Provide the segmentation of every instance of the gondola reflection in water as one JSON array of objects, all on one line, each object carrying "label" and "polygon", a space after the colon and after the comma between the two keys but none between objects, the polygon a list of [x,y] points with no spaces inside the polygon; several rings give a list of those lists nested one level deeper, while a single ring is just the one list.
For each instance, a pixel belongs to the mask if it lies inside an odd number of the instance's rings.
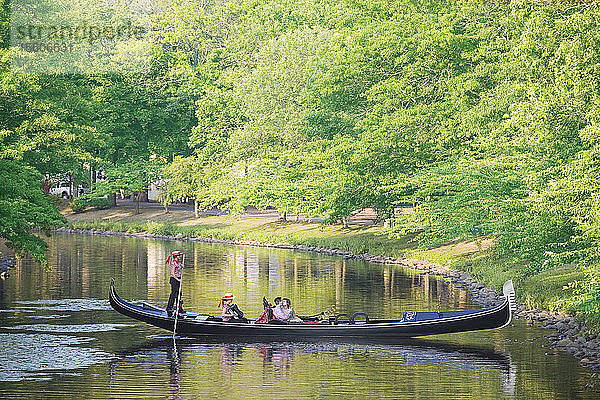
[{"label": "gondola reflection in water", "polygon": [[[242,338],[190,337],[174,341],[168,335],[163,338],[154,336],[147,342],[118,354],[110,364],[111,376],[118,380],[127,374],[133,362],[145,370],[152,370],[159,374],[166,361],[169,366],[169,399],[188,398],[193,392],[202,393],[207,389],[189,377],[202,365],[201,371],[209,371],[211,382],[226,382],[230,385],[234,382],[245,385],[249,369],[258,373],[250,375],[250,386],[257,385],[268,394],[270,385],[280,394],[281,384],[287,385],[299,376],[310,376],[314,386],[306,386],[307,393],[311,393],[311,388],[317,390],[319,382],[337,382],[341,371],[353,370],[357,365],[364,374],[377,376],[384,375],[396,380],[400,375],[408,381],[418,373],[422,379],[439,377],[440,369],[448,373],[448,379],[461,379],[462,374],[476,373],[478,378],[469,382],[477,384],[482,379],[501,383],[494,394],[499,398],[514,398],[517,368],[509,355],[486,346],[481,347],[459,345],[443,342],[418,339],[375,340],[350,338],[342,343],[337,340],[302,340],[290,342],[249,342]],[[393,392],[379,392],[381,398],[411,398],[409,393],[402,397],[395,391],[399,387],[394,385]],[[324,361],[328,366],[327,370],[314,374],[314,365],[322,366]],[[355,383],[361,382],[360,375],[351,375],[350,380]],[[354,391],[355,387],[351,385],[347,390]],[[393,365],[400,370],[389,369]],[[230,386],[226,386],[229,394]]]},{"label": "gondola reflection in water", "polygon": [[[372,319],[362,313],[360,320],[351,317],[340,318],[340,315],[324,320],[313,318],[305,318],[303,323],[291,323],[287,324],[275,323],[257,323],[252,319],[242,322],[231,321],[225,322],[218,316],[194,313],[181,314],[177,323],[177,334],[182,335],[202,335],[285,338],[303,337],[324,338],[362,337],[377,338],[402,338],[500,328],[509,324],[516,307],[513,283],[509,280],[503,286],[504,299],[502,303],[493,307],[477,310],[430,312],[405,311],[401,317],[396,319]],[[125,301],[116,294],[114,279],[111,279],[109,298],[111,306],[118,312],[124,315],[160,328],[173,331],[175,322],[175,316],[169,316],[165,309],[144,303],[140,305]]]}]

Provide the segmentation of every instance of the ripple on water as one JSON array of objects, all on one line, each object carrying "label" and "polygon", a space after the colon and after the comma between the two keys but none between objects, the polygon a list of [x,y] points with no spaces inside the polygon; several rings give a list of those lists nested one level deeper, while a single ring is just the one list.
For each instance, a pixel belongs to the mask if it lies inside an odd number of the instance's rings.
[{"label": "ripple on water", "polygon": [[33,309],[38,310],[65,312],[66,311],[83,311],[110,310],[112,309],[110,305],[109,300],[105,299],[83,298],[85,299],[71,299],[49,300],[16,301],[15,303],[19,310],[29,310]]},{"label": "ripple on water", "polygon": [[31,324],[18,325],[10,327],[4,327],[4,329],[17,330],[23,330],[37,332],[66,333],[82,333],[117,331],[121,328],[134,326],[129,324],[81,324],[63,325],[41,324]]},{"label": "ripple on water", "polygon": [[56,314],[53,314],[49,315],[37,315],[27,316],[27,318],[36,319],[62,319],[71,317],[71,315],[67,314],[62,314],[58,315]]},{"label": "ripple on water", "polygon": [[70,371],[108,361],[114,357],[113,355],[94,348],[80,347],[79,345],[94,340],[90,338],[81,338],[72,336],[43,334],[8,334],[0,333],[0,381],[43,380],[52,379],[53,376],[63,375],[66,371]]},{"label": "ripple on water", "polygon": [[15,313],[19,312],[20,313],[34,313],[37,311],[34,309],[0,309],[0,313]]}]

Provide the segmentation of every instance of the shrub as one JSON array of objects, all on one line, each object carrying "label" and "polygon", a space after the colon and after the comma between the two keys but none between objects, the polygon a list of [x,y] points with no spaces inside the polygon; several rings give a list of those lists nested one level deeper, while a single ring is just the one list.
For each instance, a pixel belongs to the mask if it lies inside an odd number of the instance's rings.
[{"label": "shrub", "polygon": [[85,211],[89,207],[93,207],[97,209],[106,209],[111,207],[112,205],[111,199],[107,197],[95,197],[91,195],[85,195],[73,199],[70,204],[71,209],[76,213],[80,213]]},{"label": "shrub", "polygon": [[149,234],[153,234],[162,235],[164,231],[163,226],[163,224],[157,222],[151,221],[147,221],[144,231]]}]

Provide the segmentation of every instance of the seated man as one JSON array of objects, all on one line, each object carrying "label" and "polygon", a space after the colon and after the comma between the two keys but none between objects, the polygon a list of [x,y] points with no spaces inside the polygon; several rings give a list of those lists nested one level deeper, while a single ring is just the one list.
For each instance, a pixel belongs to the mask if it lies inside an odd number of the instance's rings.
[{"label": "seated man", "polygon": [[270,306],[268,316],[269,314],[269,320],[271,320],[275,318],[274,313],[275,308],[280,306],[282,301],[282,298],[278,296],[279,297],[275,297],[274,302],[274,306],[271,307]]}]

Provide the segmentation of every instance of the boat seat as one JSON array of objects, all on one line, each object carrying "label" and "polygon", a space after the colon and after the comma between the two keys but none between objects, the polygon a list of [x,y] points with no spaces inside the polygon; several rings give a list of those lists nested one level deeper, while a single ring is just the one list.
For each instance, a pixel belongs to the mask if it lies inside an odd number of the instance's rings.
[{"label": "boat seat", "polygon": [[268,324],[285,325],[289,324],[288,323],[284,321],[277,319],[272,319],[268,321]]}]

